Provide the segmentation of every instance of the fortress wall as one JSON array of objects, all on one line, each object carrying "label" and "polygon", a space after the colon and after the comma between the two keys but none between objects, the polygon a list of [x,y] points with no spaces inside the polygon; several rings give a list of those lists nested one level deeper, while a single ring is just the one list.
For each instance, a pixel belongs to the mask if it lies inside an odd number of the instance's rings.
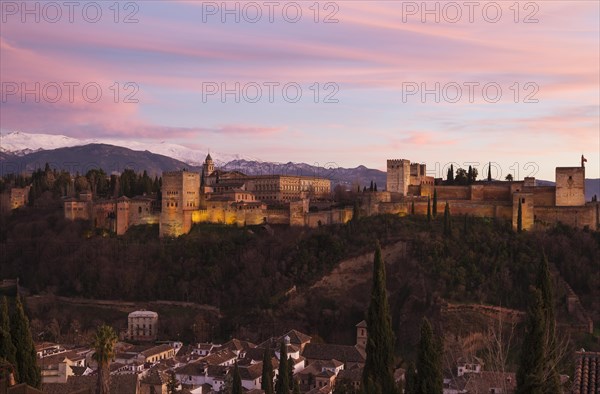
[{"label": "fortress wall", "polygon": [[[496,184],[492,185],[484,185],[483,191],[483,195],[482,200],[487,201],[512,201],[511,195],[512,197],[511,187],[515,187],[514,183],[508,183],[507,181],[506,185],[503,184],[499,185]],[[516,187],[521,188],[520,185]]]},{"label": "fortress wall", "polygon": [[158,218],[161,215],[153,213],[152,209],[152,205],[150,200],[131,200],[129,206],[129,225],[151,224],[155,224],[159,222]]},{"label": "fortress wall", "polygon": [[555,186],[544,186],[542,187],[538,186],[533,188],[525,190],[533,192],[534,196],[534,206],[555,206]]},{"label": "fortress wall", "polygon": [[[385,203],[379,204],[379,214],[393,214],[406,215],[410,213],[411,206],[411,202],[391,202],[389,203]],[[417,203],[415,203],[415,211],[417,208]],[[426,203],[425,208],[424,214],[426,214]]]},{"label": "fortress wall", "polygon": [[272,224],[290,224],[290,217],[289,210],[280,210],[268,209],[264,211],[265,215],[264,215],[267,219],[267,223]]},{"label": "fortress wall", "polygon": [[451,215],[467,215],[479,217],[495,217],[496,213],[496,204],[492,203],[474,203],[469,200],[438,200],[437,212],[438,216],[443,216],[446,201],[449,205]]},{"label": "fortress wall", "polygon": [[469,186],[436,186],[438,202],[443,199],[444,200],[470,200],[470,190]]},{"label": "fortress wall", "polygon": [[584,206],[574,207],[535,207],[534,211],[536,224],[537,222],[542,226],[550,225],[559,222],[575,227],[581,228],[588,226],[592,229],[596,229],[598,222],[597,215],[598,203],[589,203]]},{"label": "fortress wall", "polygon": [[208,220],[208,213],[207,209],[198,209],[200,210],[192,211],[192,223],[196,223],[207,222]]},{"label": "fortress wall", "polygon": [[113,231],[113,219],[109,218],[109,214],[116,214],[116,205],[113,200],[108,202],[94,203],[93,208],[93,218],[95,227],[108,229]]},{"label": "fortress wall", "polygon": [[484,200],[484,185],[471,185],[470,188],[470,199],[474,201],[480,201]]}]

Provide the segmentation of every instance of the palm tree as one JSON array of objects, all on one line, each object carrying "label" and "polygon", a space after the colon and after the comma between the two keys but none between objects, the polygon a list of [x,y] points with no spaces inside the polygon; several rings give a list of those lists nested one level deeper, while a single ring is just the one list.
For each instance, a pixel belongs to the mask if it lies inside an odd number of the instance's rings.
[{"label": "palm tree", "polygon": [[111,326],[103,325],[98,328],[98,329],[95,335],[94,342],[94,351],[93,358],[98,364],[98,378],[96,390],[96,394],[109,394],[110,382],[110,372],[109,367],[115,353],[113,348],[118,340],[118,338]]}]

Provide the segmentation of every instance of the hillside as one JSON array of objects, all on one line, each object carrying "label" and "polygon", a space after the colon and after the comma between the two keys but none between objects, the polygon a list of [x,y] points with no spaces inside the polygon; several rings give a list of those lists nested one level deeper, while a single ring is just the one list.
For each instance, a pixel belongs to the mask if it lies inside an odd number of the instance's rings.
[{"label": "hillside", "polygon": [[[303,330],[332,342],[348,343],[352,341],[354,324],[363,319],[368,301],[371,253],[375,239],[382,241],[388,269],[388,286],[394,326],[405,343],[412,344],[417,323],[424,314],[440,322],[439,311],[444,302],[499,305],[524,311],[528,301],[528,291],[543,249],[595,319],[599,320],[600,281],[597,275],[600,258],[600,234],[562,227],[546,232],[514,234],[507,223],[471,218],[464,224],[463,218],[455,218],[453,238],[444,238],[441,219],[430,223],[422,217],[373,216],[341,226],[331,226],[314,229],[279,227],[264,228],[260,226],[241,228],[207,224],[195,226],[189,234],[173,240],[159,240],[157,226],[133,227],[123,238],[91,231],[87,222],[67,222],[58,208],[25,208],[0,219],[0,245],[5,262],[0,267],[0,278],[19,277],[22,285],[35,294],[49,293],[67,297],[145,302],[160,299],[218,306],[224,316],[214,333],[216,339],[233,335],[258,340],[291,327]],[[565,311],[564,297],[557,293],[557,310]],[[296,291],[286,295],[296,285]]]}]

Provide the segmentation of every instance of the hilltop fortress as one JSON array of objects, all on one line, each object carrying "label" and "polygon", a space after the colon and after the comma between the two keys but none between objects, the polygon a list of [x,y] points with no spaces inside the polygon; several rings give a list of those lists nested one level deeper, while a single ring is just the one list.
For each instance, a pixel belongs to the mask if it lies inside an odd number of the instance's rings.
[{"label": "hilltop fortress", "polygon": [[[361,215],[391,214],[404,215],[412,214],[425,215],[435,193],[440,213],[447,201],[453,215],[466,215],[504,219],[512,222],[513,228],[517,227],[520,205],[523,229],[548,226],[560,222],[576,227],[598,228],[600,221],[598,202],[585,202],[585,170],[583,159],[580,167],[556,167],[556,186],[539,186],[534,178],[527,177],[522,181],[479,181],[466,185],[455,185],[426,175],[426,166],[403,159],[387,161],[387,183],[385,191],[351,192],[357,201],[356,207],[334,208],[331,189],[331,181],[325,178],[291,175],[270,175],[248,176],[240,172],[217,170],[209,153],[200,172],[180,171],[162,173],[161,203],[147,196],[94,201],[90,193],[82,193],[79,197],[64,200],[65,218],[92,220],[95,227],[108,229],[123,235],[131,225],[159,223],[161,237],[172,237],[188,233],[194,223],[218,223],[239,225],[278,224],[315,227],[321,225],[346,223],[351,220],[356,208]],[[308,209],[318,204],[320,209]]]}]

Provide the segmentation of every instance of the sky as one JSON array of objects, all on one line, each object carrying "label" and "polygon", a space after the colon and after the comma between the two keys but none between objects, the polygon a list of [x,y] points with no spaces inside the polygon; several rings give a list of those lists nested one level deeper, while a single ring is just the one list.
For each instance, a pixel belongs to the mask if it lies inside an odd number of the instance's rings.
[{"label": "sky", "polygon": [[582,153],[587,159],[586,178],[600,178],[600,1],[352,1],[308,1],[207,2],[195,1],[1,2],[0,59],[1,95],[0,130],[67,135],[82,138],[106,137],[139,141],[166,141],[204,150],[232,153],[264,160],[354,167],[360,165],[385,170],[386,159],[402,158],[427,164],[428,175],[443,176],[449,163],[464,167],[474,165],[482,175],[486,164],[492,162],[496,179],[510,173],[518,179],[528,176],[553,180],[555,166],[579,166]]}]

